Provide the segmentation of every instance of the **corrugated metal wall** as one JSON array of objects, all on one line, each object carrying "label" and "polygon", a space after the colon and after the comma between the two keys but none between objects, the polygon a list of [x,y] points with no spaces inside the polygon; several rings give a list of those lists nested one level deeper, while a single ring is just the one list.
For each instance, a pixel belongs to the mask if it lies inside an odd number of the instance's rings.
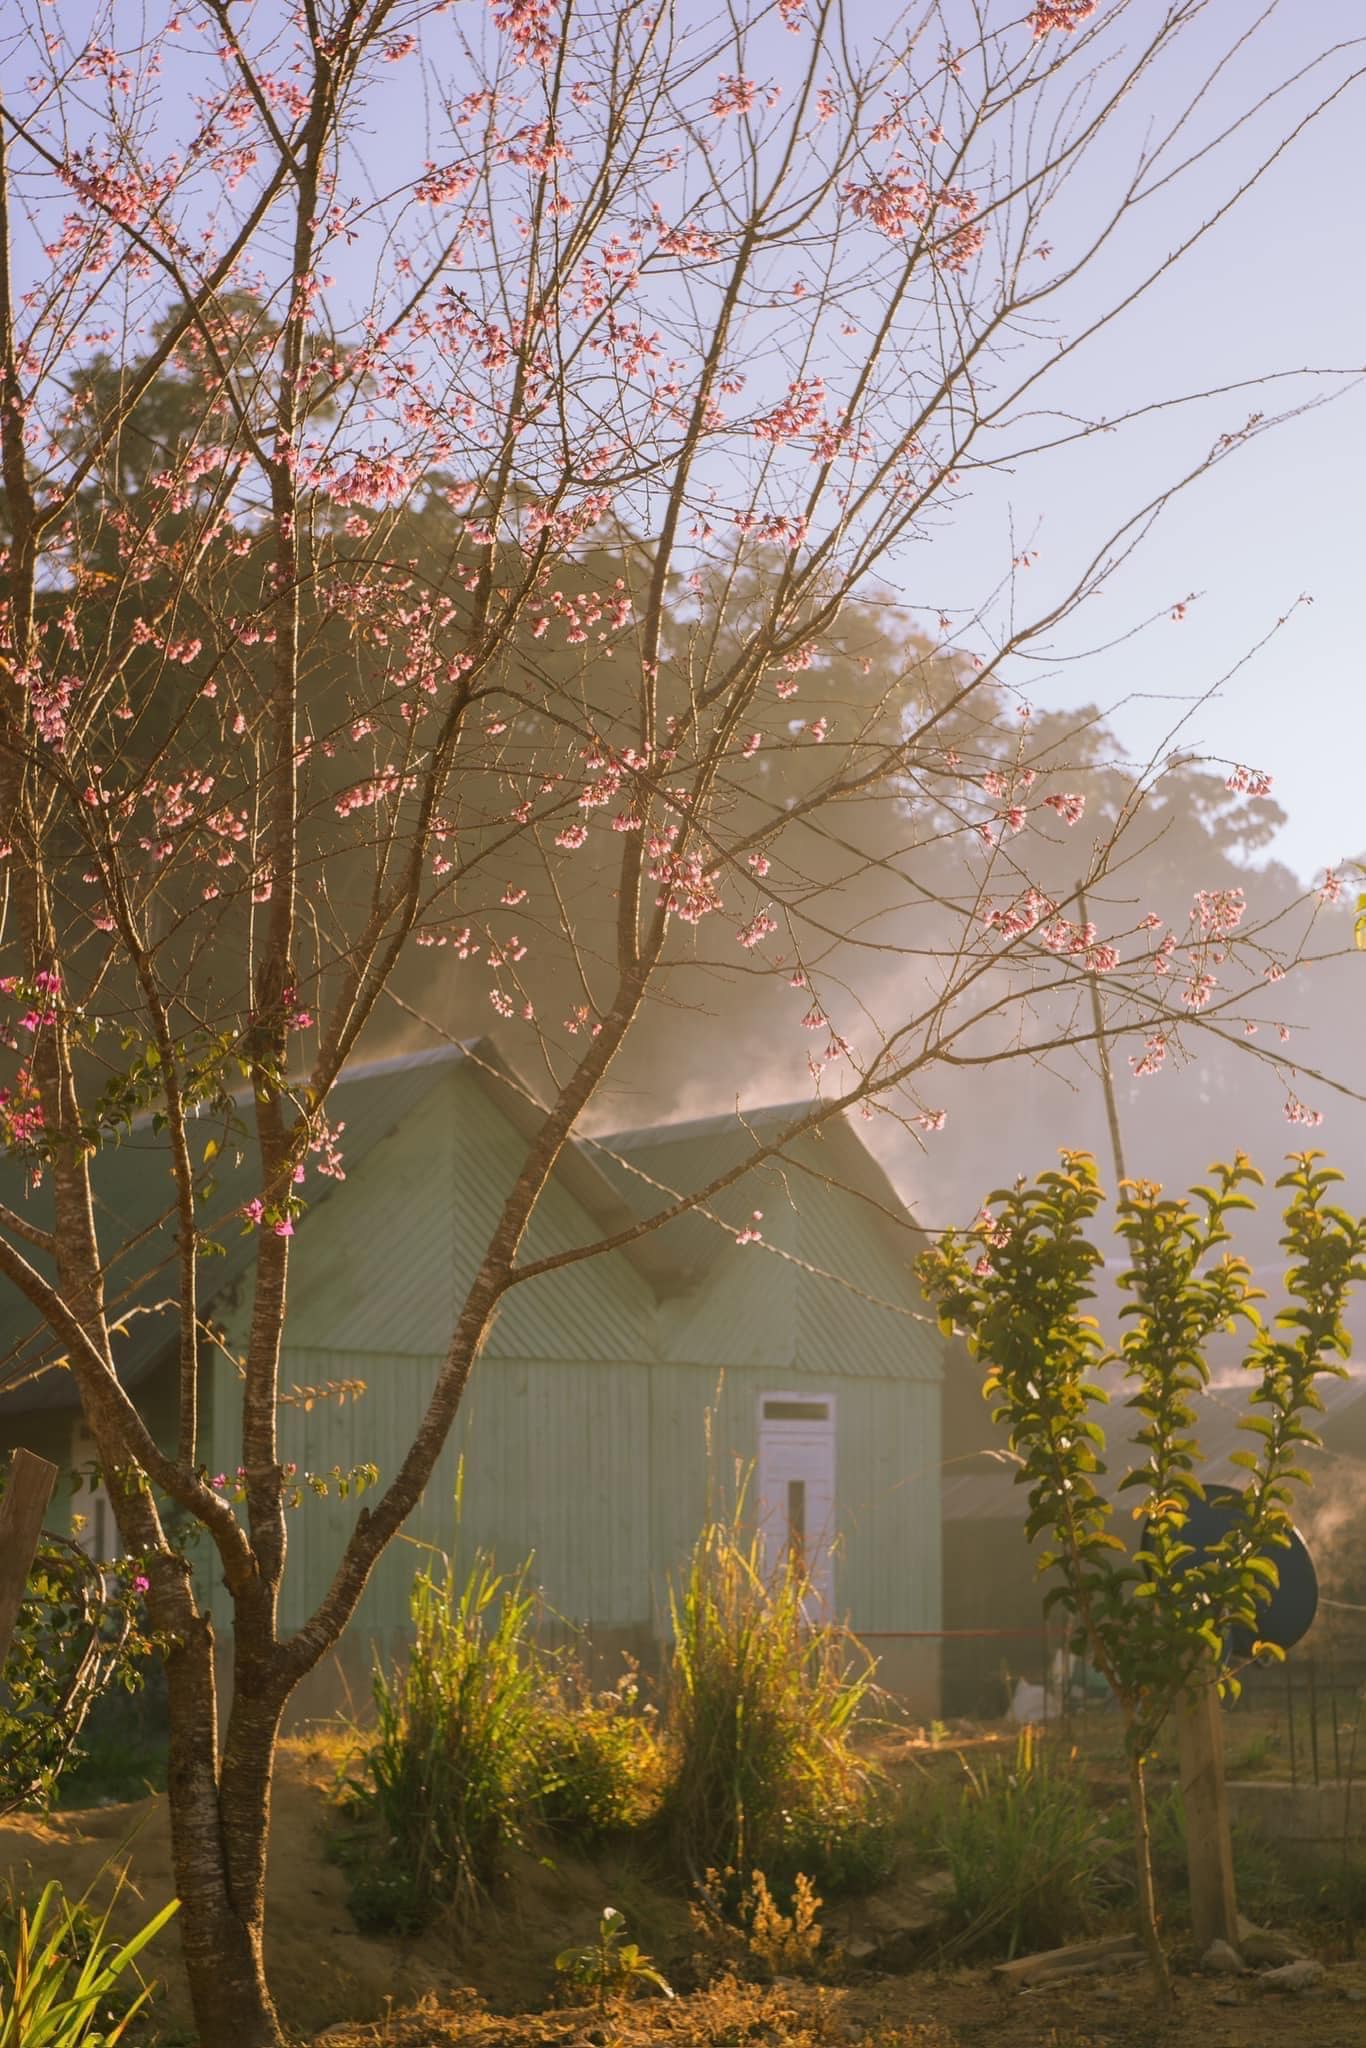
[{"label": "corrugated metal wall", "polygon": [[[646,1526],[649,1465],[647,1452],[648,1366],[599,1361],[518,1361],[489,1358],[477,1365],[455,1429],[422,1502],[376,1569],[356,1624],[364,1630],[388,1629],[406,1618],[408,1593],[422,1543],[466,1555],[478,1546],[493,1551],[500,1565],[512,1569],[534,1552],[534,1576],[554,1614],[615,1629],[643,1625],[650,1613],[649,1570],[641,1533]],[[320,1403],[307,1415],[291,1409],[282,1421],[282,1455],[317,1473],[375,1461],[384,1481],[411,1442],[440,1359],[289,1348],[283,1377],[305,1384],[352,1377],[365,1378],[368,1391],[357,1404]],[[282,1627],[298,1627],[318,1601],[340,1556],[360,1502],[308,1495],[291,1516]],[[225,1467],[236,1465],[229,1425],[213,1431]],[[456,1524],[457,1467],[463,1457],[463,1513]]]},{"label": "corrugated metal wall", "polygon": [[[584,1263],[513,1291],[473,1374],[458,1424],[407,1535],[449,1551],[455,1542],[456,1463],[464,1456],[463,1548],[490,1547],[505,1568],[535,1552],[534,1576],[553,1612],[603,1630],[666,1631],[668,1578],[683,1563],[712,1499],[719,1508],[732,1499],[735,1463],[755,1458],[759,1396],[797,1385],[837,1392],[837,1608],[868,1631],[933,1629],[939,1625],[939,1388],[917,1339],[917,1326],[756,1247],[728,1246],[693,1298],[659,1305],[640,1274],[618,1254]],[[458,1300],[523,1147],[474,1076],[456,1068],[405,1123],[376,1147],[296,1238],[283,1386],[364,1379],[361,1400],[285,1411],[282,1454],[319,1474],[372,1461],[390,1477],[411,1440],[454,1322]],[[817,1190],[772,1221],[773,1236],[810,1261],[855,1275],[870,1294],[899,1284],[889,1254],[868,1246],[866,1220]],[[293,1511],[281,1625],[299,1626],[325,1589],[358,1507],[331,1495]],[[418,1552],[401,1540],[381,1559],[355,1627],[383,1635],[403,1620]],[[596,1225],[561,1186],[548,1190],[531,1245],[534,1254],[593,1239]],[[213,1464],[231,1471],[239,1463],[236,1373],[221,1359],[213,1370]],[[709,1463],[703,1421],[716,1407]]]},{"label": "corrugated metal wall", "polygon": [[[748,1468],[758,1453],[758,1409],[761,1396],[790,1390],[833,1393],[836,1404],[836,1509],[840,1536],[835,1563],[835,1605],[857,1628],[879,1631],[936,1629],[939,1625],[940,1573],[938,1495],[939,1443],[937,1387],[912,1382],[858,1381],[767,1367],[719,1371],[715,1365],[669,1363],[656,1367],[651,1376],[652,1470],[650,1523],[657,1624],[667,1620],[666,1579],[684,1560],[709,1508],[725,1509],[734,1497],[737,1467]],[[704,1451],[703,1424],[708,1410],[713,1411],[711,1457]]]},{"label": "corrugated metal wall", "polygon": [[[939,1627],[938,1389],[915,1382],[860,1381],[777,1369],[586,1361],[524,1361],[488,1358],[477,1366],[459,1420],[423,1502],[377,1568],[357,1625],[385,1629],[403,1618],[419,1542],[450,1551],[458,1540],[454,1507],[457,1461],[464,1457],[462,1548],[487,1547],[509,1568],[534,1552],[536,1581],[556,1615],[603,1628],[666,1630],[669,1576],[679,1570],[708,1510],[730,1505],[737,1472],[756,1457],[759,1398],[792,1388],[835,1393],[838,1544],[835,1571],[836,1606],[860,1628],[881,1632]],[[282,1425],[283,1455],[320,1474],[374,1460],[386,1477],[412,1436],[439,1359],[289,1348],[283,1376],[304,1384],[361,1376],[369,1389],[360,1402],[287,1412]],[[297,1627],[321,1595],[354,1520],[357,1503],[332,1496],[307,1498],[292,1514],[282,1626]],[[224,1404],[223,1424],[214,1428],[215,1456],[235,1466],[235,1404]]]}]

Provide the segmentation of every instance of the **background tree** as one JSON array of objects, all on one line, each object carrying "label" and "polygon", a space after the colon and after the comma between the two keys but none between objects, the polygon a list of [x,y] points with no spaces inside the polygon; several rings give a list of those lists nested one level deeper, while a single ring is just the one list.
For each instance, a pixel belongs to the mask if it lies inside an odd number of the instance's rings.
[{"label": "background tree", "polygon": [[[1053,1576],[1045,1605],[1063,1605],[1073,1622],[1073,1645],[1107,1681],[1122,1715],[1135,1829],[1140,1922],[1157,1986],[1171,1990],[1154,1907],[1145,1764],[1181,1696],[1212,1682],[1236,1692],[1241,1637],[1254,1654],[1281,1654],[1260,1640],[1259,1612],[1277,1587],[1276,1550],[1289,1545],[1296,1485],[1308,1485],[1302,1447],[1318,1443],[1310,1418],[1322,1407],[1317,1380],[1343,1371],[1350,1345],[1343,1314],[1354,1283],[1366,1278],[1366,1223],[1329,1199],[1342,1174],[1321,1165],[1317,1151],[1297,1155],[1275,1185],[1287,1191],[1281,1242],[1289,1256],[1284,1306],[1264,1322],[1249,1263],[1225,1250],[1233,1238],[1227,1219],[1256,1206],[1244,1189],[1262,1178],[1242,1154],[1181,1199],[1150,1183],[1122,1182],[1114,1227],[1131,1261],[1119,1277],[1127,1328],[1112,1350],[1089,1308],[1104,1255],[1087,1233],[1103,1198],[1092,1160],[1064,1151],[1061,1168],[989,1195],[972,1232],[946,1234],[918,1262],[922,1281],[946,1331],[960,1330],[985,1368],[983,1390],[1020,1460],[1016,1482],[1028,1489],[1027,1535],[1046,1539],[1038,1569]],[[1233,1456],[1246,1479],[1225,1533],[1197,1555],[1188,1528],[1192,1506],[1203,1499],[1195,1401],[1210,1381],[1210,1337],[1246,1326],[1242,1428],[1250,1441]],[[1138,1425],[1135,1458],[1117,1485],[1141,1530],[1132,1551],[1113,1528],[1113,1502],[1101,1488],[1107,1469],[1101,1373],[1109,1362],[1121,1367]]]},{"label": "background tree", "polygon": [[[940,1124],[939,1076],[953,1067],[1050,1056],[1093,1035],[1075,1006],[1098,974],[1126,1033],[1230,1021],[1249,982],[1301,959],[1301,940],[1207,903],[1171,937],[1159,912],[1117,899],[1104,927],[1079,913],[1078,883],[1099,899],[1151,776],[1085,841],[1086,791],[1044,783],[1014,720],[1017,666],[1102,586],[1171,489],[1098,544],[1065,593],[970,657],[932,600],[875,657],[859,640],[872,606],[986,467],[1018,463],[1079,431],[1039,425],[1082,349],[1169,267],[1104,261],[1148,193],[1187,181],[1191,249],[1247,179],[1214,193],[1206,150],[1179,154],[1188,121],[1210,128],[1200,78],[1171,95],[1202,0],[979,11],[966,41],[950,6],[865,29],[831,0],[731,11],[506,0],[456,17],[441,0],[306,0],[302,10],[212,0],[150,16],[18,3],[0,41],[0,465],[4,536],[0,727],[9,1060],[0,1132],[28,1171],[27,1198],[0,1212],[0,1272],[45,1321],[78,1394],[166,1655],[173,1846],[188,1976],[206,2048],[276,2048],[261,1939],[273,1744],[291,1691],[333,1644],[432,1472],[492,1316],[511,1287],[621,1237],[534,1261],[521,1248],[556,1161],[651,1010],[694,1013],[718,984],[785,992],[809,1102],[728,1181],[835,1113],[881,1105],[915,1131]],[[288,1498],[276,1433],[291,1240],[313,1174],[337,1163],[328,1091],[433,952],[446,981],[469,983],[544,1108],[472,1281],[412,1446],[358,1515],[319,1609],[289,1637],[277,1629]],[[177,1228],[168,1330],[180,1363],[177,1442],[156,1444],[114,1370],[107,1243],[92,1200],[91,1160],[141,1110],[163,1131]],[[224,1500],[205,1478],[197,1400],[203,1261],[244,1222],[258,1237],[242,1389],[243,1501]],[[234,1605],[231,1671],[221,1714],[213,1639],[171,1511],[200,1527]],[[251,1126],[261,1189],[237,1218],[217,1213],[205,1143],[242,1143]],[[1269,424],[1241,414],[1175,490]],[[1142,141],[1111,147],[1120,108],[1153,110]],[[684,1189],[630,1236],[720,1191]],[[1078,314],[1075,287],[1092,272],[1109,299]],[[1232,763],[1235,794],[1264,784]]]}]

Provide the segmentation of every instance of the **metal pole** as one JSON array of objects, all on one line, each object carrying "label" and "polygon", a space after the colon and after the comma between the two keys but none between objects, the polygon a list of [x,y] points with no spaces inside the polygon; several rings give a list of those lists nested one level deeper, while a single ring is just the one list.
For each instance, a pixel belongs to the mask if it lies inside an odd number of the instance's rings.
[{"label": "metal pole", "polygon": [[[1120,1126],[1106,1034],[1103,1006],[1098,977],[1094,970],[1088,970],[1088,978],[1098,1060],[1104,1095],[1112,1154],[1117,1179],[1116,1200],[1123,1206],[1122,1183],[1127,1179]],[[1077,893],[1082,926],[1089,924],[1085,887],[1079,883]]]},{"label": "metal pole", "polygon": [[1292,1789],[1297,1785],[1297,1769],[1294,1706],[1294,1692],[1292,1668],[1288,1660],[1285,1665],[1289,1747]]},{"label": "metal pole", "polygon": [[1335,1639],[1330,1637],[1330,1667],[1329,1671],[1330,1679],[1334,1768],[1334,1780],[1341,1783],[1342,1773],[1338,1703],[1336,1652]]}]

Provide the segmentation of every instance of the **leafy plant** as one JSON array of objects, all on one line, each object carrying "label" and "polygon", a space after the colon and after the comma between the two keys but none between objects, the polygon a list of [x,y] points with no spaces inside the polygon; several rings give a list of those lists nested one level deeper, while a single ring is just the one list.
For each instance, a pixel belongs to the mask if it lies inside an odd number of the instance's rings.
[{"label": "leafy plant", "polygon": [[1009,1954],[1056,1946],[1087,1926],[1114,1888],[1108,1869],[1116,1852],[1113,1835],[1092,1801],[1084,1777],[1028,1727],[1020,1732],[1013,1759],[990,1759],[977,1767],[962,1757],[962,1785],[940,1795],[934,1829],[935,1845],[944,1858],[954,1884],[950,1905],[961,1951],[988,1949]]},{"label": "leafy plant", "polygon": [[646,1983],[671,2000],[674,1995],[670,1984],[638,1945],[625,1940],[626,1926],[624,1914],[610,1905],[602,1913],[596,1939],[588,1944],[565,1949],[555,1958],[555,1968],[573,1987],[591,1992],[600,2011],[605,2011],[610,1999],[628,1997]]},{"label": "leafy plant", "polygon": [[538,1699],[535,1711],[536,1806],[541,1818],[561,1831],[590,1839],[643,1824],[656,1813],[664,1790],[665,1756],[652,1707],[640,1705],[638,1672],[629,1664],[616,1690],[593,1692],[580,1672],[571,1668],[554,1676]]},{"label": "leafy plant", "polygon": [[142,1594],[148,1584],[134,1559],[107,1565],[89,1558],[74,1542],[45,1532],[39,1541],[0,1682],[0,1814],[52,1796],[61,1772],[80,1757],[80,1731],[93,1704],[111,1687],[138,1688],[151,1644],[142,1625]]},{"label": "leafy plant", "polygon": [[447,1901],[466,1912],[480,1899],[497,1874],[499,1852],[518,1838],[530,1798],[529,1734],[533,1726],[535,1670],[527,1640],[535,1602],[526,1585],[527,1566],[511,1577],[498,1573],[489,1557],[479,1554],[462,1582],[447,1558],[439,1577],[425,1570],[416,1576],[410,1607],[414,1636],[407,1662],[392,1675],[379,1665],[374,1678],[377,1730],[364,1755],[362,1773],[348,1784],[348,1804],[358,1831],[339,1853],[351,1871],[351,1911],[361,1927],[415,1932]]},{"label": "leafy plant", "polygon": [[69,1903],[55,1879],[46,1885],[33,1905],[11,1893],[13,1928],[0,1960],[0,2048],[113,2048],[153,1995],[154,1986],[145,1983],[126,2004],[119,1999],[123,1974],[176,1913],[179,1902],[173,1900],[127,1942],[121,1945],[106,1939],[110,1911],[92,1922],[83,1902]]},{"label": "leafy plant", "polygon": [[872,1695],[873,1664],[842,1629],[808,1621],[809,1586],[791,1556],[766,1578],[757,1534],[745,1532],[738,1507],[732,1519],[711,1521],[699,1535],[683,1585],[671,1596],[674,1642],[669,1732],[675,1755],[663,1815],[676,1852],[694,1876],[711,1869],[762,1869],[785,1881],[802,1869],[820,1880],[876,1876],[888,1854],[888,1785],[878,1767],[855,1749],[852,1737]]},{"label": "leafy plant", "polygon": [[[1084,1311],[1102,1255],[1085,1233],[1103,1199],[1093,1161],[1086,1153],[1064,1151],[1062,1169],[991,1195],[971,1232],[946,1234],[918,1263],[922,1283],[946,1330],[961,1329],[987,1368],[983,1391],[1008,1429],[1028,1494],[1027,1536],[1048,1538],[1039,1569],[1055,1573],[1047,1604],[1061,1603],[1074,1619],[1073,1645],[1107,1681],[1121,1709],[1136,1839],[1139,1915],[1155,1978],[1164,1994],[1170,1986],[1157,1930],[1144,1761],[1178,1699],[1210,1682],[1237,1690],[1231,1655],[1235,1631],[1246,1631],[1257,1655],[1279,1654],[1257,1639],[1257,1616],[1278,1582],[1272,1551],[1289,1542],[1294,1485],[1307,1481],[1298,1461],[1303,1446],[1317,1441],[1307,1418],[1321,1406],[1315,1383],[1351,1349],[1342,1314],[1351,1285],[1365,1275],[1366,1225],[1327,1199],[1338,1172],[1318,1165],[1318,1152],[1297,1153],[1276,1186],[1287,1191],[1282,1244],[1290,1256],[1286,1305],[1265,1325],[1247,1261],[1227,1254],[1229,1214],[1255,1206],[1243,1188],[1262,1179],[1241,1153],[1183,1199],[1166,1198],[1154,1183],[1124,1182],[1115,1227],[1130,1256],[1118,1284],[1130,1296],[1118,1351],[1107,1350],[1095,1318]],[[1248,1477],[1226,1533],[1198,1556],[1186,1535],[1191,1503],[1202,1499],[1193,1399],[1208,1383],[1207,1341],[1241,1324],[1249,1331],[1243,1363],[1253,1382],[1241,1426],[1253,1443],[1234,1457]],[[1138,1457],[1118,1488],[1136,1492],[1140,1543],[1132,1558],[1112,1528],[1113,1505],[1100,1486],[1106,1445],[1097,1414],[1108,1397],[1094,1375],[1113,1360],[1133,1388],[1127,1404],[1139,1417]]]}]

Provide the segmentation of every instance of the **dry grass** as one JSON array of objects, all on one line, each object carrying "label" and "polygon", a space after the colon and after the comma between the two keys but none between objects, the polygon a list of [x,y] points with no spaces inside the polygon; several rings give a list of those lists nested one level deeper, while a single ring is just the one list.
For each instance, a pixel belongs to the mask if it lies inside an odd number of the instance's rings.
[{"label": "dry grass", "polygon": [[982,1970],[898,1977],[842,1988],[789,1984],[759,1987],[730,1978],[679,1999],[640,1998],[601,2021],[581,2008],[508,2017],[490,2014],[469,1998],[446,2004],[432,1999],[377,2026],[331,2029],[325,2048],[751,2048],[992,2048],[1192,2048],[1244,2048],[1294,2042],[1294,2048],[1352,2048],[1361,2038],[1360,2003],[1348,2003],[1345,1992],[1364,1988],[1362,1971],[1335,1973],[1322,1997],[1281,2001],[1218,1980],[1180,1979],[1175,2010],[1166,2016],[1154,2012],[1149,1981],[1143,1971],[1020,1995],[1005,1992]]}]

